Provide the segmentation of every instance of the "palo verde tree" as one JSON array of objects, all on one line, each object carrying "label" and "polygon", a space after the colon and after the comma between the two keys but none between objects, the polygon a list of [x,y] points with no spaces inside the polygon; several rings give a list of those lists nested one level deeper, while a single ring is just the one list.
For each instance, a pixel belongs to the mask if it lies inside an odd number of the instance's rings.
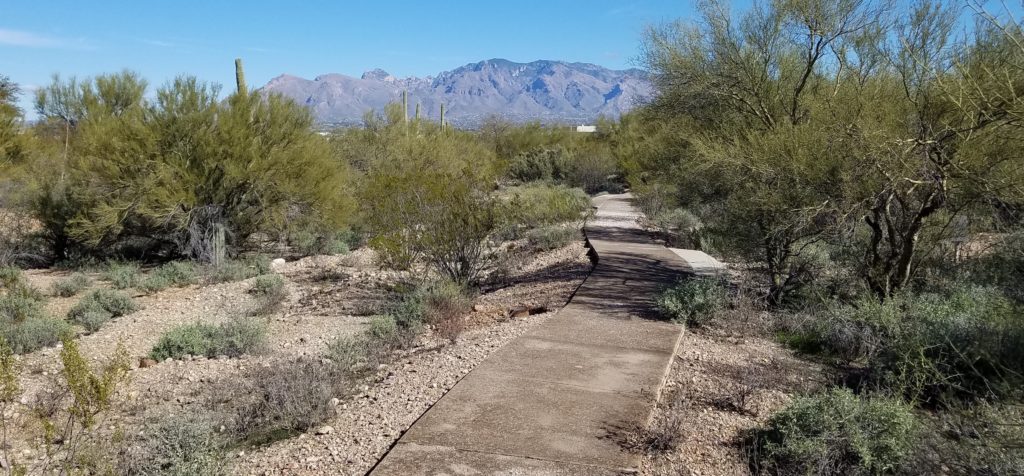
[{"label": "palo verde tree", "polygon": [[[1010,35],[987,35],[982,27],[970,43],[953,36],[957,11],[925,0],[904,12],[887,3],[864,0],[782,0],[757,4],[737,17],[721,2],[702,2],[700,23],[676,23],[648,31],[643,54],[661,94],[641,115],[673,124],[677,131],[659,136],[676,157],[669,177],[644,167],[666,165],[665,159],[634,159],[633,179],[670,183],[676,201],[700,216],[723,249],[764,264],[769,278],[769,301],[778,305],[786,294],[811,277],[810,251],[823,241],[860,248],[853,260],[867,287],[882,300],[909,284],[923,258],[922,239],[930,240],[926,250],[942,238],[944,227],[957,212],[980,203],[1004,203],[1018,193],[1019,174],[1011,167],[1014,145],[1021,138],[1011,111],[1020,110],[1019,98],[1012,92],[1016,79],[993,58],[1016,55]],[[1005,83],[998,98],[979,91],[980,76]],[[658,147],[645,146],[639,150],[656,158]],[[1002,25],[988,30],[1020,31]]]},{"label": "palo verde tree", "polygon": [[[209,228],[223,227],[229,247],[238,249],[257,233],[273,234],[291,221],[306,220],[334,227],[341,226],[349,215],[350,201],[345,193],[346,168],[333,157],[328,143],[314,131],[311,115],[304,108],[278,96],[264,97],[254,92],[235,94],[222,101],[218,96],[219,88],[182,76],[157,90],[155,101],[144,100],[145,85],[132,74],[122,73],[78,84],[79,100],[68,105],[49,107],[46,96],[40,96],[41,111],[84,111],[69,121],[73,126],[67,175],[63,180],[64,199],[60,208],[43,199],[38,212],[42,221],[84,249],[97,251],[132,244],[147,252],[210,258]],[[47,89],[62,91],[75,89],[66,84],[54,84]]]},{"label": "palo verde tree", "polygon": [[393,104],[386,109],[384,117],[368,115],[366,128],[354,138],[361,143],[349,153],[367,158],[359,192],[362,222],[373,237],[369,242],[387,264],[397,268],[406,268],[418,262],[424,262],[446,277],[462,284],[471,284],[480,278],[491,255],[491,236],[498,223],[498,203],[492,192],[496,185],[498,167],[491,151],[470,133],[442,129],[440,124],[428,123],[406,124],[401,104]]}]

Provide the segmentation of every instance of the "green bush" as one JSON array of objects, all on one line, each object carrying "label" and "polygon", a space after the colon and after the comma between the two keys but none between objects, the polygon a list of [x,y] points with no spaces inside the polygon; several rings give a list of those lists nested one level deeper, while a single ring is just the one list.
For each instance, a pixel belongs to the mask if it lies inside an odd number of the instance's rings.
[{"label": "green bush", "polygon": [[370,321],[366,334],[373,339],[384,342],[394,340],[399,330],[396,320],[392,316],[386,315],[381,316],[374,316]]},{"label": "green bush", "polygon": [[548,226],[527,232],[526,238],[531,249],[542,251],[548,251],[561,248],[581,238],[580,231],[572,227],[560,226]]},{"label": "green bush", "polygon": [[72,333],[71,326],[63,320],[49,317],[37,316],[17,323],[5,320],[0,321],[0,333],[15,353],[21,354],[35,351],[41,348],[55,345]]},{"label": "green bush", "polygon": [[719,280],[704,278],[691,278],[682,281],[676,285],[662,292],[656,299],[657,306],[662,315],[675,322],[680,322],[692,327],[700,327],[706,325],[715,317],[716,313],[725,308],[729,302],[726,290]]},{"label": "green bush", "polygon": [[132,298],[123,292],[100,289],[86,295],[68,312],[67,319],[72,322],[82,325],[88,332],[94,332],[108,320],[125,315],[138,310],[138,306]]},{"label": "green bush", "polygon": [[115,289],[126,289],[136,287],[140,282],[142,277],[140,271],[139,265],[135,263],[126,262],[110,262],[104,274],[104,279],[110,282]]},{"label": "green bush", "polygon": [[350,250],[350,245],[345,234],[341,233],[327,234],[317,234],[307,231],[301,231],[293,234],[288,240],[293,250],[302,256],[347,254]]},{"label": "green bush", "polygon": [[61,297],[71,297],[76,295],[83,291],[92,285],[91,279],[83,273],[75,273],[68,277],[54,282],[51,289],[53,295]]},{"label": "green bush", "polygon": [[580,222],[590,209],[590,199],[581,189],[541,183],[532,183],[525,185],[509,188],[504,192],[505,202],[505,209],[502,216],[506,226],[521,227],[521,226],[536,227],[561,224],[567,222]]},{"label": "green bush", "polygon": [[20,280],[6,289],[6,296],[19,298],[27,300],[36,301],[40,303],[45,302],[47,298],[44,293],[37,288],[29,284],[27,280]]},{"label": "green bush", "polygon": [[270,271],[270,259],[262,255],[256,255],[238,259],[228,260],[219,266],[213,267],[209,276],[209,280],[214,283],[220,283],[241,281],[265,274]]},{"label": "green bush", "polygon": [[848,306],[836,305],[828,312],[804,320],[787,332],[809,347],[816,347],[831,355],[866,366],[868,382],[884,390],[902,394],[913,400],[933,402],[948,398],[983,399],[1011,395],[1024,381],[1024,321],[1020,317],[1020,309],[997,288],[970,286],[961,286],[944,295],[908,293],[891,298],[882,303],[868,297]]},{"label": "green bush", "polygon": [[752,437],[752,465],[764,474],[823,475],[869,475],[893,473],[902,466],[913,450],[918,436],[918,424],[911,408],[898,400],[877,397],[861,398],[844,389],[834,389],[823,394],[797,398],[782,411],[772,416]]},{"label": "green bush", "polygon": [[284,279],[280,275],[274,274],[266,274],[255,278],[248,292],[256,297],[256,306],[251,312],[252,315],[261,316],[271,314],[277,311],[287,296]]},{"label": "green bush", "polygon": [[166,278],[166,277],[158,275],[150,275],[146,277],[138,284],[137,289],[142,292],[148,294],[152,294],[166,289],[172,285],[171,281]]},{"label": "green bush", "polygon": [[9,288],[19,283],[23,282],[24,278],[22,272],[19,268],[11,266],[0,266],[0,289],[5,288]]},{"label": "green bush", "polygon": [[186,355],[213,357],[224,355],[230,357],[237,357],[260,348],[266,342],[267,330],[265,323],[252,319],[235,319],[218,325],[202,323],[187,324],[172,329],[162,336],[150,353],[150,357],[156,360],[163,360],[169,358],[180,358]]},{"label": "green bush", "polygon": [[230,475],[226,440],[215,432],[212,423],[200,417],[184,415],[186,416],[173,416],[160,422],[119,458],[119,474],[138,475],[190,476],[194,475],[215,476]]},{"label": "green bush", "polygon": [[152,271],[141,282],[138,286],[140,290],[149,293],[157,292],[170,287],[182,287],[198,283],[198,276],[196,267],[192,262],[177,261],[164,264]]},{"label": "green bush", "polygon": [[402,328],[415,330],[424,323],[431,324],[451,317],[468,313],[472,306],[472,298],[465,287],[455,282],[448,280],[426,282],[403,294],[396,304],[389,309],[389,315],[393,317],[398,326]]},{"label": "green bush", "polygon": [[[219,98],[218,87],[183,75],[155,91],[146,91],[146,82],[133,73],[118,73],[75,84],[56,80],[51,89],[78,91],[64,103],[56,106],[54,96],[40,97],[41,120],[56,119],[50,112],[56,109],[89,110],[88,121],[80,121],[74,130],[76,159],[60,171],[62,188],[75,191],[62,201],[45,196],[36,200],[36,214],[56,247],[97,254],[129,244],[141,243],[140,251],[156,256],[163,254],[210,258],[211,241],[218,242],[229,252],[244,248],[257,236],[277,235],[282,225],[298,215],[323,227],[340,228],[351,213],[347,164],[333,155],[331,144],[315,130],[313,117],[305,107],[278,95],[267,96],[253,90]],[[217,233],[226,240],[209,239]]]},{"label": "green bush", "polygon": [[274,274],[260,275],[254,279],[248,293],[258,296],[265,296],[280,293],[285,285],[284,280],[280,275]]},{"label": "green bush", "polygon": [[523,182],[565,180],[569,174],[572,159],[568,150],[562,146],[538,148],[522,152],[515,156],[509,161],[507,173],[511,178]]},{"label": "green bush", "polygon": [[38,300],[18,294],[11,293],[4,295],[0,295],[0,318],[3,322],[20,323],[32,319],[42,317],[43,311],[43,304]]}]

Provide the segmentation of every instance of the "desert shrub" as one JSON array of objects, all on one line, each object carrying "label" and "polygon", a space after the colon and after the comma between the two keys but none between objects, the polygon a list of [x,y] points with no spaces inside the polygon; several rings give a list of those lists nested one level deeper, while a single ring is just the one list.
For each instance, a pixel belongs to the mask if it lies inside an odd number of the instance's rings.
[{"label": "desert shrub", "polygon": [[266,342],[267,330],[265,323],[254,319],[234,319],[217,325],[202,323],[181,325],[165,333],[150,352],[150,357],[158,361],[170,358],[180,358],[186,355],[203,356],[210,358],[220,356],[237,357],[260,348]]},{"label": "desert shrub", "polygon": [[248,291],[250,294],[258,296],[264,296],[279,293],[285,285],[284,280],[280,275],[274,274],[268,274],[256,277],[253,281]]},{"label": "desert shrub", "polygon": [[330,399],[344,396],[348,391],[348,379],[333,363],[311,358],[301,358],[296,360],[276,361],[268,367],[258,366],[250,370],[234,385],[231,399],[234,403],[232,429],[236,439],[249,444],[263,444],[289,437],[308,430],[325,421],[335,413]]},{"label": "desert shrub", "polygon": [[[346,162],[334,159],[329,142],[316,133],[312,116],[304,107],[279,96],[243,91],[221,99],[218,88],[191,77],[180,76],[149,95],[145,81],[131,73],[120,73],[74,84],[56,80],[51,88],[76,91],[64,106],[88,111],[88,120],[75,121],[75,158],[64,172],[65,189],[74,191],[72,199],[58,203],[41,203],[37,214],[46,229],[53,229],[87,253],[101,253],[128,243],[141,242],[145,253],[156,255],[184,255],[194,258],[211,259],[206,243],[210,230],[221,230],[222,248],[230,254],[250,243],[255,234],[275,235],[296,212],[325,227],[340,228],[350,215],[351,203],[348,194]],[[55,95],[39,99],[44,119],[60,120],[51,115]],[[125,86],[110,97],[111,84]],[[138,157],[147,157],[144,167]]]},{"label": "desert shrub", "polygon": [[[0,426],[9,427],[17,422],[22,430],[46,436],[38,441],[42,457],[33,456],[22,461],[11,453],[5,460],[5,471],[9,474],[72,474],[82,470],[78,450],[89,444],[99,423],[105,420],[105,414],[113,405],[115,397],[126,380],[131,367],[126,348],[119,342],[110,359],[98,368],[93,368],[80,353],[78,342],[69,335],[62,340],[59,358],[63,368],[53,376],[49,389],[57,391],[39,393],[30,410],[34,418],[16,419],[17,415],[7,411],[0,413]],[[10,346],[0,338],[0,404],[6,406],[17,400],[22,391],[18,384],[23,368]],[[7,448],[11,443],[5,432],[0,438],[0,444]]]},{"label": "desert shrub", "polygon": [[304,230],[292,234],[289,238],[289,243],[294,251],[303,256],[324,255],[332,255],[347,254],[350,250],[350,245],[349,240],[351,235],[344,233],[331,233],[319,234]]},{"label": "desert shrub", "polygon": [[240,281],[248,279],[268,273],[270,270],[270,259],[263,255],[255,255],[238,259],[228,260],[218,266],[215,266],[210,269],[209,280],[214,283],[220,283]]},{"label": "desert shrub", "polygon": [[752,437],[751,454],[752,464],[760,473],[804,475],[868,475],[892,473],[898,470],[913,450],[918,434],[918,424],[911,408],[899,400],[877,397],[859,397],[844,389],[835,389],[818,395],[797,398],[784,409],[770,418]]},{"label": "desert shrub", "polygon": [[116,289],[125,289],[132,288],[138,285],[142,278],[138,264],[129,262],[110,262],[104,274],[104,279],[110,282],[112,287]]},{"label": "desert shrub", "polygon": [[572,227],[560,226],[548,226],[527,232],[526,238],[530,248],[540,251],[548,251],[564,247],[580,238],[580,233],[578,229]]},{"label": "desert shrub", "polygon": [[388,309],[388,314],[395,322],[403,339],[408,340],[422,324],[431,325],[444,338],[452,342],[457,338],[464,326],[464,316],[472,309],[473,299],[467,287],[450,280],[428,281],[401,295],[397,302]]},{"label": "desert shrub", "polygon": [[19,297],[19,298],[36,301],[41,303],[46,301],[47,297],[42,291],[28,283],[27,281],[22,281],[7,289],[7,296]]},{"label": "desert shrub", "polygon": [[254,315],[265,315],[270,314],[276,311],[287,296],[284,279],[280,275],[274,274],[267,274],[256,277],[247,293],[254,295],[256,299],[256,306],[250,313]]},{"label": "desert shrub", "polygon": [[1020,317],[1019,308],[997,288],[960,286],[947,295],[925,294],[902,294],[882,302],[867,297],[851,305],[836,305],[830,311],[803,321],[788,333],[803,344],[849,361],[865,364],[869,383],[882,389],[903,394],[911,399],[933,402],[948,398],[989,398],[1010,395],[1019,384],[1024,373],[1024,322]]},{"label": "desert shrub", "polygon": [[15,353],[20,354],[32,352],[38,349],[55,345],[63,339],[72,334],[71,326],[63,320],[44,316],[38,316],[17,323],[5,320],[0,321],[0,333]]},{"label": "desert shrub", "polygon": [[196,267],[192,262],[174,261],[162,265],[149,273],[140,283],[137,287],[141,290],[148,293],[153,293],[171,287],[182,287],[198,283],[198,275]]},{"label": "desert shrub", "polygon": [[661,314],[672,321],[683,323],[692,327],[700,327],[706,325],[714,318],[716,313],[725,308],[728,303],[728,296],[725,288],[719,280],[706,278],[688,278],[662,292],[656,299],[657,306]]},{"label": "desert shrub", "polygon": [[138,290],[147,294],[152,294],[164,290],[171,286],[171,282],[166,277],[158,275],[149,275],[138,284],[137,288]]},{"label": "desert shrub", "polygon": [[571,165],[570,152],[563,146],[537,148],[522,152],[510,159],[507,170],[508,176],[521,182],[564,180],[568,175]]},{"label": "desert shrub", "polygon": [[581,222],[590,208],[590,199],[581,189],[541,183],[530,183],[530,184],[509,188],[504,192],[505,208],[501,214],[506,226],[518,226],[537,227],[560,224],[567,222]]},{"label": "desert shrub", "polygon": [[685,441],[687,434],[686,420],[682,410],[678,405],[674,405],[666,410],[666,415],[653,421],[646,427],[635,430],[626,441],[629,448],[648,453],[665,453],[677,450]]},{"label": "desert shrub", "polygon": [[509,176],[517,180],[524,182],[551,180],[564,178],[569,166],[568,151],[562,147],[542,148],[522,152],[509,161],[508,170]]},{"label": "desert shrub", "polygon": [[[477,279],[491,263],[493,247],[492,234],[496,230],[500,203],[493,195],[497,169],[493,153],[470,134],[422,127],[419,134],[408,135],[401,117],[390,116],[386,125],[374,123],[365,133],[373,143],[366,146],[377,152],[369,166],[359,192],[364,226],[370,237],[369,245],[374,248],[385,265],[405,270],[417,262],[425,262],[441,273],[461,282],[471,282]],[[389,144],[384,150],[380,150],[379,143]]]},{"label": "desert shrub", "polygon": [[1020,303],[1024,303],[1024,232],[1018,231],[1007,236],[988,252],[967,262],[964,267],[967,275],[975,282],[1000,287],[1012,299]]},{"label": "desert shrub", "polygon": [[414,340],[419,328],[419,324],[410,327],[397,321],[393,315],[386,314],[372,317],[369,322],[366,330],[359,334],[340,336],[329,344],[327,354],[329,359],[338,365],[339,369],[349,375],[355,377],[365,372],[375,370],[379,364],[386,362],[395,350],[409,347]]},{"label": "desert shrub", "polygon": [[216,476],[230,474],[227,447],[228,442],[214,431],[212,423],[204,418],[192,415],[170,417],[161,421],[136,442],[119,458],[118,473],[133,476],[146,476],[155,475],[178,476],[203,475]]},{"label": "desert shrub", "polygon": [[383,341],[392,339],[398,331],[398,326],[393,317],[385,315],[371,318],[366,333],[371,338]]},{"label": "desert shrub", "polygon": [[75,273],[68,277],[54,282],[51,289],[53,295],[61,297],[71,297],[76,295],[91,286],[92,282],[89,277],[82,273]]},{"label": "desert shrub", "polygon": [[31,297],[13,293],[4,295],[0,295],[0,320],[6,322],[19,323],[27,320],[41,317],[43,313],[43,306],[40,301]]},{"label": "desert shrub", "polygon": [[906,466],[905,473],[922,475],[945,474],[984,475],[1024,475],[1024,417],[1024,409],[1018,404],[998,404],[978,402],[970,405],[954,407],[944,412],[937,412],[928,416],[920,447]]},{"label": "desert shrub", "polygon": [[67,317],[69,321],[82,325],[90,332],[94,332],[108,320],[128,314],[137,310],[138,306],[130,296],[119,291],[99,289],[84,296],[68,313]]},{"label": "desert shrub", "polygon": [[19,268],[12,266],[0,266],[0,288],[8,288],[23,281],[24,279],[22,272]]},{"label": "desert shrub", "polygon": [[465,315],[470,312],[473,304],[473,299],[466,287],[452,281],[434,281],[420,287],[416,292],[417,296],[424,308],[423,318],[426,323],[431,325],[439,336],[454,344],[465,326]]}]

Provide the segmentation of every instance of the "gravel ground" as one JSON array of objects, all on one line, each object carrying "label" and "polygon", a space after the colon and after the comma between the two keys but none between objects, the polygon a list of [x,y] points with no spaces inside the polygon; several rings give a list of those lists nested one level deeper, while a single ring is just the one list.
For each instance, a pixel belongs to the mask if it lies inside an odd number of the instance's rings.
[{"label": "gravel ground", "polygon": [[794,395],[807,392],[823,383],[822,369],[817,365],[798,359],[792,352],[765,338],[713,331],[688,332],[684,335],[648,432],[639,438],[648,443],[653,436],[665,436],[678,445],[675,449],[645,451],[641,474],[662,476],[691,475],[727,475],[748,474],[742,436],[745,431],[755,427],[789,402]]},{"label": "gravel ground", "polygon": [[[336,336],[360,332],[394,283],[409,275],[377,269],[372,251],[363,248],[348,255],[312,257],[286,264],[276,270],[285,277],[288,296],[280,311],[269,317],[268,347],[257,354],[234,359],[187,358],[141,368],[137,365],[165,332],[178,325],[199,321],[217,323],[245,313],[255,302],[246,292],[249,281],[164,290],[151,296],[135,296],[143,309],[109,322],[97,332],[77,338],[84,357],[94,363],[103,362],[121,342],[134,361],[129,383],[123,390],[119,404],[101,424],[104,431],[144,432],[149,424],[173,414],[205,412],[210,395],[251,367],[269,365],[273,360],[303,355],[319,355]],[[428,333],[415,346],[358,388],[355,396],[338,401],[337,414],[324,428],[260,448],[248,448],[231,454],[237,474],[363,474],[371,468],[406,428],[461,378],[490,353],[547,318],[551,313],[508,320],[509,309],[520,306],[545,307],[553,312],[563,306],[589,272],[591,266],[582,239],[560,249],[523,257],[500,285],[491,285],[477,300],[466,331],[456,345],[443,346]],[[59,371],[58,348],[48,348],[21,357],[23,398],[7,410],[15,422],[13,448],[23,462],[39,454],[31,440],[39,436],[21,427],[29,406],[55,389],[52,379]],[[31,283],[43,290],[69,273],[53,270],[38,270],[27,273]],[[53,315],[62,316],[80,297],[49,299],[46,309]],[[96,276],[95,288],[105,285]]]},{"label": "gravel ground", "polygon": [[[429,335],[423,336],[421,345],[379,372],[371,385],[367,385],[356,396],[341,403],[335,418],[316,431],[238,455],[235,472],[242,475],[299,474],[366,474],[387,451],[406,429],[463,377],[491,353],[528,330],[550,318],[556,310],[564,305],[589,272],[591,265],[581,241],[566,248],[536,255],[513,273],[506,286],[484,294],[477,299],[476,310],[469,318],[475,327],[462,335],[457,344],[438,348],[438,342]],[[517,306],[545,306],[552,312],[513,319],[507,318],[509,308]]]}]

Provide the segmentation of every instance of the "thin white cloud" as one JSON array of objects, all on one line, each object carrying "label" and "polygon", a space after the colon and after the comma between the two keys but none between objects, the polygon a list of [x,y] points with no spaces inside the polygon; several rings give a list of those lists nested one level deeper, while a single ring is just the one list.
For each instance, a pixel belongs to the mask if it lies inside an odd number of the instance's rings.
[{"label": "thin white cloud", "polygon": [[177,46],[176,44],[171,42],[159,40],[147,39],[141,39],[142,42],[149,45],[154,46],[168,48]]},{"label": "thin white cloud", "polygon": [[43,35],[27,31],[0,28],[0,45],[20,47],[40,48],[90,49],[82,39],[73,40]]}]

